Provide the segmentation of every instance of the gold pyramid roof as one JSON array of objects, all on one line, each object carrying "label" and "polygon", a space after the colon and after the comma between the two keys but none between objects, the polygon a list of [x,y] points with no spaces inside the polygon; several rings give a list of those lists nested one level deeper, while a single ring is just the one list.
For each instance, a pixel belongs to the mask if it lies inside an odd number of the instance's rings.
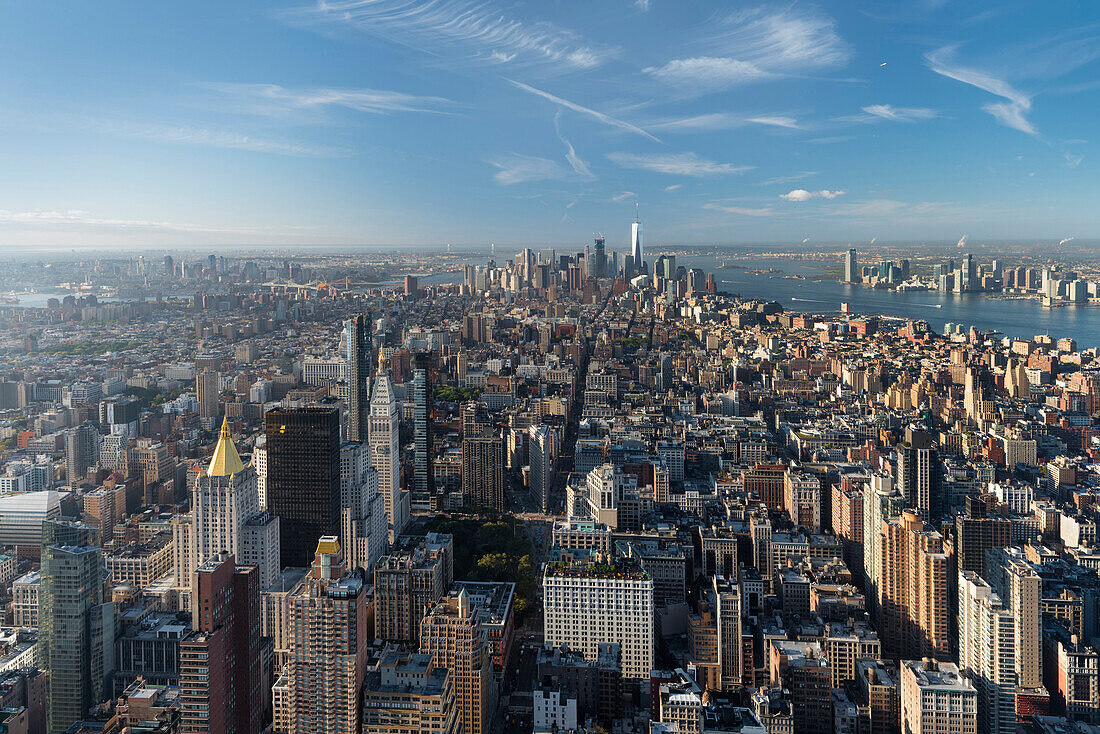
[{"label": "gold pyramid roof", "polygon": [[207,470],[207,476],[230,476],[242,471],[245,467],[233,443],[226,417],[220,431],[219,439]]}]

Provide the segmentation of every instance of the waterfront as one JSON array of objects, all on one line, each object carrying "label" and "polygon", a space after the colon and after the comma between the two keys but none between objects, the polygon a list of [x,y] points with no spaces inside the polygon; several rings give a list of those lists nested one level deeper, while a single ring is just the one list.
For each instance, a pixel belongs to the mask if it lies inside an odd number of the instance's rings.
[{"label": "waterfront", "polygon": [[[713,272],[720,289],[749,298],[776,300],[789,310],[815,312],[838,311],[842,302],[847,302],[854,314],[894,316],[927,320],[934,331],[942,333],[945,323],[963,324],[964,329],[996,330],[1009,336],[1032,338],[1041,334],[1076,339],[1079,348],[1100,347],[1100,306],[1071,305],[1055,308],[1043,308],[1038,300],[1001,299],[974,293],[961,294],[926,291],[901,292],[880,290],[839,282],[831,278],[809,280],[824,273],[821,262],[762,259],[736,261],[737,268],[718,269],[729,258],[709,256],[677,257],[677,264]],[[774,274],[752,274],[748,269],[775,269],[795,278]]]}]

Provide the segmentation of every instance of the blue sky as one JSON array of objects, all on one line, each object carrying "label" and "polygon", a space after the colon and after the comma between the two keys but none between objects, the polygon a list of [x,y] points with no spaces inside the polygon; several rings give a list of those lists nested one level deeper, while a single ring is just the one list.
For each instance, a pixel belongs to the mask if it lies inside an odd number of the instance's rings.
[{"label": "blue sky", "polygon": [[700,243],[987,239],[1051,240],[1100,237],[1096,146],[1100,123],[1100,4],[918,0],[765,3],[650,0],[499,2],[492,0],[328,0],[324,2],[85,2],[5,3],[0,19],[0,245],[159,247],[192,244],[584,244],[597,229],[622,248],[638,201],[650,244]]}]

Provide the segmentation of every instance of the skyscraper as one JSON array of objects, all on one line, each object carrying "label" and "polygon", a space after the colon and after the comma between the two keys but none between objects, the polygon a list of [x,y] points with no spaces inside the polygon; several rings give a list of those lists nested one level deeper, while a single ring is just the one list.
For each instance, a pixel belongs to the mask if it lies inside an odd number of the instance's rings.
[{"label": "skyscraper", "polygon": [[466,403],[463,412],[462,474],[462,489],[466,503],[503,510],[503,441],[499,430],[492,423],[485,404],[478,402]]},{"label": "skyscraper", "polygon": [[597,277],[605,277],[607,274],[607,265],[605,247],[605,238],[601,235],[596,235],[594,243],[595,271],[594,275]]},{"label": "skyscraper", "polygon": [[341,446],[341,512],[340,535],[341,546],[345,551],[346,564],[349,570],[361,569],[367,572],[384,553],[388,546],[388,522],[383,499],[378,489],[378,472],[370,463],[369,445],[348,441]]},{"label": "skyscraper", "polygon": [[739,690],[742,681],[741,610],[741,599],[739,587],[720,575],[712,578],[718,637],[718,665],[720,682],[722,690]]},{"label": "skyscraper", "polygon": [[100,435],[94,424],[90,422],[86,422],[78,426],[67,430],[64,435],[66,477],[69,485],[75,485],[82,481],[90,468],[95,465],[99,458],[100,440]]},{"label": "skyscraper", "polygon": [[428,533],[415,548],[403,549],[383,557],[374,568],[375,636],[388,641],[416,644],[420,621],[445,594],[453,582],[453,537],[448,534]]},{"label": "skyscraper", "polygon": [[319,538],[309,577],[291,598],[291,637],[286,692],[276,705],[275,720],[289,722],[289,734],[314,734],[319,731],[334,734],[355,734],[358,730],[359,695],[366,673],[370,639],[369,610],[363,582],[358,574],[346,575],[343,552],[335,535]]},{"label": "skyscraper", "polygon": [[556,440],[558,435],[554,429],[546,425],[535,425],[528,428],[529,445],[530,485],[533,496],[539,501],[539,505],[543,513],[549,512],[550,498],[554,475],[553,464],[557,451]]},{"label": "skyscraper", "polygon": [[633,259],[633,267],[636,272],[644,272],[644,262],[642,240],[642,225],[636,210],[636,218],[631,227],[631,255]]},{"label": "skyscraper", "polygon": [[348,395],[348,416],[347,439],[356,442],[364,442],[368,440],[368,427],[371,367],[370,320],[366,314],[358,314],[345,322],[345,330]]},{"label": "skyscraper", "polygon": [[882,540],[880,530],[883,520],[899,516],[905,505],[904,497],[895,488],[893,478],[887,473],[874,473],[866,492],[863,504],[864,576],[868,607],[873,620],[878,621],[878,606],[881,587]]},{"label": "skyscraper", "polygon": [[860,281],[859,266],[857,258],[857,251],[853,248],[847,250],[845,259],[844,278],[845,282],[854,283]]},{"label": "skyscraper", "polygon": [[370,461],[378,473],[379,492],[382,494],[389,525],[390,541],[394,541],[404,529],[409,517],[409,492],[401,487],[399,431],[399,412],[389,374],[384,372],[376,377],[370,405],[369,434]]},{"label": "skyscraper", "polygon": [[907,509],[896,519],[883,520],[877,534],[882,545],[879,585],[878,629],[884,648],[883,654],[889,657],[910,658],[934,657],[945,660],[950,657],[949,593],[950,589],[949,560],[944,550],[942,536],[925,523],[918,511]]},{"label": "skyscraper", "polygon": [[279,542],[280,519],[272,518],[273,526],[268,523],[250,527],[249,522],[260,515],[257,472],[251,465],[244,465],[235,447],[227,424],[223,423],[217,444],[206,471],[197,475],[191,490],[191,523],[182,531],[192,533],[190,538],[180,537],[176,552],[188,556],[184,568],[188,576],[176,580],[181,587],[190,587],[190,573],[223,552],[228,552],[243,565],[257,565],[260,588],[266,588],[277,581],[281,569]]},{"label": "skyscraper", "polygon": [[1012,536],[1012,522],[1006,517],[988,516],[988,509],[996,499],[991,495],[966,497],[966,513],[957,515],[955,519],[953,538],[954,554],[958,571],[972,571],[980,575],[985,575],[985,561],[986,551],[991,548],[1010,545]]},{"label": "skyscraper", "polygon": [[919,512],[925,521],[936,522],[941,517],[945,510],[939,478],[940,470],[935,440],[932,434],[907,428],[904,439],[898,446],[897,479],[898,490],[904,495],[908,507]]},{"label": "skyscraper", "polygon": [[220,416],[220,373],[210,369],[201,369],[196,372],[196,391],[199,410],[200,421],[204,429],[211,430],[217,425],[217,421]]},{"label": "skyscraper", "polygon": [[432,467],[433,445],[432,441],[431,414],[434,402],[431,380],[432,357],[430,352],[422,352],[415,355],[413,367],[413,384],[414,448],[411,510],[417,512],[430,512],[432,497],[434,493],[434,479]]},{"label": "skyscraper", "polygon": [[1017,620],[988,583],[973,571],[962,571],[959,576],[958,585],[959,668],[973,679],[977,690],[979,730],[983,734],[1013,734],[1016,729],[1015,700],[1016,679],[1016,646],[1006,642],[1015,638]]},{"label": "skyscraper", "polygon": [[261,730],[263,711],[261,691],[261,639],[259,570],[251,566],[237,566],[233,554],[220,553],[206,560],[192,575],[192,627],[196,634],[180,642],[181,731],[185,734],[214,733],[255,734]]},{"label": "skyscraper", "polygon": [[303,566],[308,564],[319,537],[338,534],[340,523],[340,414],[337,407],[274,408],[265,414],[265,428],[268,470],[267,491],[268,511],[280,518],[281,566]]},{"label": "skyscraper", "polygon": [[472,606],[468,592],[464,588],[435,606],[420,623],[420,653],[432,655],[434,664],[451,669],[452,681],[464,733],[481,734],[488,732],[495,703],[492,674],[492,653],[481,624],[479,610]]},{"label": "skyscraper", "polygon": [[115,632],[114,606],[105,594],[107,578],[101,549],[93,545],[94,529],[82,523],[62,521],[45,521],[42,528],[41,573],[39,596],[39,659],[49,675],[48,734],[63,734],[71,724],[84,718],[89,708],[105,697],[105,680],[114,669],[115,651]]}]

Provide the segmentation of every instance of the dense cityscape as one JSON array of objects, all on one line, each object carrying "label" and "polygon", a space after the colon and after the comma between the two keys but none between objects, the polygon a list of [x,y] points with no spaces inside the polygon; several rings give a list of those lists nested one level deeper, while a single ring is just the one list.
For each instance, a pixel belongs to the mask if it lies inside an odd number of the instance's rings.
[{"label": "dense cityscape", "polygon": [[0,2],[0,612],[0,734],[1100,734],[1100,153],[1100,2],[990,2],[983,0],[190,0],[184,3]]},{"label": "dense cityscape", "polygon": [[[602,235],[575,251],[398,255],[253,253],[13,260],[3,286],[29,302],[2,308],[0,535],[4,626],[0,635],[0,713],[9,732],[174,732],[631,732],[670,733],[1085,732],[1100,721],[1096,533],[1098,350],[1054,335],[1009,335],[840,309],[814,313],[723,291],[715,274],[643,249],[642,224],[633,222],[627,251],[611,251]],[[939,274],[967,290],[1004,288],[1002,270],[965,256]],[[843,281],[907,281],[906,262],[861,267],[852,251],[844,255]],[[1038,288],[1053,297],[1067,280],[1041,270]]]}]

